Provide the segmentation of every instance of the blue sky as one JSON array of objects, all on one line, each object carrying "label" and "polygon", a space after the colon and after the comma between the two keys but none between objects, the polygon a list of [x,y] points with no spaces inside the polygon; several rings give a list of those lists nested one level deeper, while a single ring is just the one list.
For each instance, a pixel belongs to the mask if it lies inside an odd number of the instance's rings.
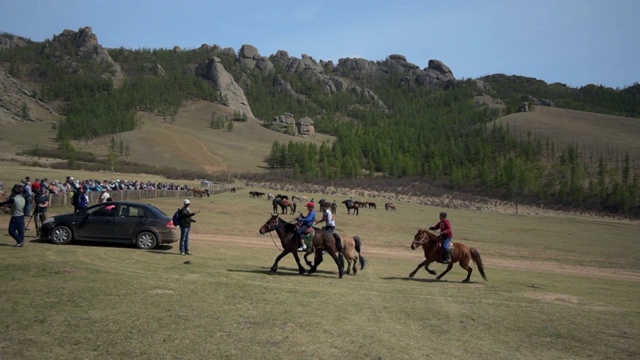
[{"label": "blue sky", "polygon": [[573,87],[595,84],[621,88],[640,82],[640,0],[632,0],[367,0],[180,0],[0,0],[0,32],[7,32],[39,41],[51,38],[66,29],[77,30],[82,27],[91,26],[101,45],[108,48],[171,48],[176,45],[186,49],[196,48],[203,44],[231,47],[237,50],[244,44],[252,44],[265,57],[283,49],[296,58],[305,53],[317,60],[334,60],[349,57],[382,60],[392,54],[403,54],[408,61],[422,68],[426,67],[429,59],[439,59],[450,67],[456,78],[473,78],[496,73],[534,77],[550,83],[561,82]]}]

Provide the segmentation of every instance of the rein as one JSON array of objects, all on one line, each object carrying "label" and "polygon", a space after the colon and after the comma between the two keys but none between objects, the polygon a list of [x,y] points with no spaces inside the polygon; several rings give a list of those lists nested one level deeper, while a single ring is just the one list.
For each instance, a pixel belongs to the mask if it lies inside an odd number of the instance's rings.
[{"label": "rein", "polygon": [[[267,228],[271,237],[272,241],[274,244],[274,245],[278,250],[282,251],[285,249],[281,249],[275,241],[274,237],[273,236],[273,231],[277,230],[277,229],[286,225],[287,224],[289,224],[287,222],[283,222],[277,221],[277,224],[275,225],[268,225]],[[293,222],[288,222],[291,223]]]}]

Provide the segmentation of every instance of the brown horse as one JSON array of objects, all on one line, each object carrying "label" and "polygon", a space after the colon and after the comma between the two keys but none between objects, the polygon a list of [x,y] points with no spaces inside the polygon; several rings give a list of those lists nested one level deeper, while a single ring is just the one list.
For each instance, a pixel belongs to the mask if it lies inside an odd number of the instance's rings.
[{"label": "brown horse", "polygon": [[353,210],[353,214],[358,215],[359,215],[359,210],[360,206],[358,202],[351,200],[345,200],[341,203],[345,204],[346,208],[347,208],[348,214],[351,214],[351,210]]},{"label": "brown horse", "polygon": [[385,210],[392,210],[396,211],[396,206],[392,203],[386,203],[385,206]]},{"label": "brown horse", "polygon": [[274,211],[274,213],[277,213],[277,210],[279,206],[281,210],[281,214],[289,214],[289,209],[290,211],[291,209],[290,214],[294,214],[296,210],[297,206],[297,204],[293,201],[287,200],[289,199],[283,198],[275,197],[272,203]]},{"label": "brown horse", "polygon": [[[427,271],[434,276],[438,274],[429,268],[429,264],[434,261],[441,262],[441,244],[440,237],[434,233],[425,229],[419,229],[415,236],[410,248],[414,251],[417,247],[422,246],[426,259],[417,266],[415,270],[410,273],[408,277],[413,277],[420,268],[424,266]],[[473,270],[469,265],[471,259],[476,264],[480,273],[485,280],[487,280],[479,252],[474,247],[468,247],[461,243],[453,243],[452,259],[445,271],[435,279],[440,280],[446,273],[450,271],[457,261],[461,267],[467,271],[467,277],[461,282],[469,282],[471,274]]]},{"label": "brown horse", "polygon": [[[353,267],[353,275],[356,275],[358,270],[357,267],[359,261],[361,271],[364,267],[366,263],[365,258],[361,254],[361,239],[359,236],[349,237],[342,239],[339,234],[334,232],[333,235],[336,238],[336,242],[342,244],[342,249],[340,253],[344,258],[347,262],[347,268],[345,272],[346,274],[350,274]],[[304,259],[307,265],[311,267],[313,265],[308,259],[309,252],[304,255]]]},{"label": "brown horse", "polygon": [[[287,222],[280,218],[278,214],[273,214],[259,230],[260,234],[264,234],[275,230],[280,239],[283,249],[281,253],[276,259],[270,271],[276,273],[279,261],[288,254],[292,252],[298,266],[299,274],[305,274],[305,269],[301,263],[297,250],[298,246],[297,241],[294,236],[295,228],[295,224]],[[330,232],[323,230],[314,228],[315,233],[312,239],[311,244],[308,254],[313,251],[315,255],[313,264],[308,263],[311,267],[308,273],[311,274],[317,271],[317,268],[323,260],[323,250],[332,257],[338,266],[339,278],[342,278],[344,273],[343,266],[343,258],[341,253],[342,247]]]},{"label": "brown horse", "polygon": [[208,197],[210,197],[210,193],[209,189],[205,189],[195,188],[192,190],[194,197],[202,197],[205,195]]}]

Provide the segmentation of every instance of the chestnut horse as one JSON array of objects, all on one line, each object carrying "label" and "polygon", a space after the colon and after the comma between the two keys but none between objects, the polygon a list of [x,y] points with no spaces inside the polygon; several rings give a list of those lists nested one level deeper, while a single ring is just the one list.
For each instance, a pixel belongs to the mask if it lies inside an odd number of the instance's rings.
[{"label": "chestnut horse", "polygon": [[[277,213],[271,216],[259,230],[260,234],[264,234],[270,232],[275,231],[280,239],[283,249],[281,253],[276,259],[270,271],[276,273],[279,261],[288,254],[292,253],[298,266],[299,274],[305,274],[305,269],[301,263],[297,250],[298,246],[297,241],[294,237],[295,225],[280,218]],[[317,268],[323,260],[323,250],[332,257],[338,266],[339,278],[342,278],[344,273],[343,266],[343,258],[341,253],[342,247],[330,232],[320,229],[314,228],[315,233],[312,239],[308,255],[311,251],[315,253],[314,263],[312,265],[307,261],[310,266],[309,274],[316,272]]]},{"label": "chestnut horse", "polygon": [[[415,270],[410,273],[408,277],[413,277],[420,268],[424,266],[427,271],[434,276],[438,274],[429,268],[429,264],[434,261],[441,262],[441,241],[439,235],[425,229],[419,229],[415,236],[410,248],[414,251],[417,247],[422,246],[426,259],[417,266]],[[467,271],[467,276],[462,282],[469,282],[473,270],[469,265],[471,259],[476,264],[480,273],[485,280],[487,280],[479,252],[474,247],[468,247],[461,243],[453,243],[452,259],[445,271],[435,279],[440,280],[446,273],[450,271],[457,261],[461,267]]]}]

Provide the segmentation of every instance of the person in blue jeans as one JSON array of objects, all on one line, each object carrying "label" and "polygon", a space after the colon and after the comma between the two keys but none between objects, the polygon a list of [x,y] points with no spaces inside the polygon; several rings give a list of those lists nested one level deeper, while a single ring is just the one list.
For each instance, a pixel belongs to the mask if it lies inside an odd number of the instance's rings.
[{"label": "person in blue jeans", "polygon": [[447,214],[444,212],[440,212],[439,217],[440,221],[435,225],[429,228],[431,230],[439,230],[442,238],[443,238],[442,253],[443,251],[442,262],[443,263],[447,264],[451,262],[452,256],[451,252],[452,238],[452,227],[450,222],[447,218]]},{"label": "person in blue jeans", "polygon": [[199,213],[201,211],[193,212],[189,209],[190,201],[189,199],[185,199],[183,202],[184,205],[180,214],[180,228],[181,232],[180,243],[180,255],[191,255],[189,244],[189,236],[191,227],[191,223],[194,222],[193,216]]},{"label": "person in blue jeans", "polygon": [[6,201],[0,203],[0,207],[2,206],[11,205],[11,217],[8,230],[9,233],[16,241],[15,247],[24,247],[25,224],[24,220],[26,201],[23,195],[24,188],[22,184],[15,184],[13,188],[11,197]]}]

